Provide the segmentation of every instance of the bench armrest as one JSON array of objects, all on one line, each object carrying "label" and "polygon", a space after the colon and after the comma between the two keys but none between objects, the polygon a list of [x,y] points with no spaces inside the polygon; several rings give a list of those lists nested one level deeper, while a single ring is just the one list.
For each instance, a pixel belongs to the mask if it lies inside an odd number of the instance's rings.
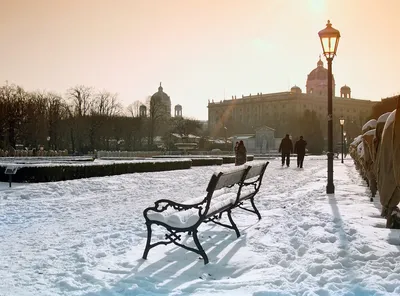
[{"label": "bench armrest", "polygon": [[[192,204],[184,204],[176,202],[171,200],[165,199],[160,199],[155,202],[154,208],[160,208],[161,206],[161,211],[163,211],[169,207],[171,207],[175,209],[176,210],[184,210],[189,209],[194,207],[196,208],[201,204],[203,204],[205,200],[204,199],[200,202]],[[164,204],[166,205],[161,205]]]},{"label": "bench armrest", "polygon": [[[203,215],[204,208],[207,206],[204,203],[204,199],[200,202],[193,204],[185,204],[179,203],[166,199],[162,199],[156,201],[154,206],[146,208],[143,212],[146,221],[157,221],[162,222],[166,224],[172,223],[171,226],[178,221],[180,224],[188,220],[192,220],[191,224],[192,223],[197,223]],[[172,217],[174,221],[167,221]],[[182,217],[179,213],[184,213]]]}]

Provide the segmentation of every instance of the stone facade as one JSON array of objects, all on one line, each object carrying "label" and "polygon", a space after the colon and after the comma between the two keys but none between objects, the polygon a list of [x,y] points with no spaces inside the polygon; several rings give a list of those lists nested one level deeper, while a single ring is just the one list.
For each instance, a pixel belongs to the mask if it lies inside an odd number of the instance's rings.
[{"label": "stone facade", "polygon": [[[254,134],[259,127],[268,126],[276,130],[275,137],[282,137],[287,133],[292,133],[293,126],[293,122],[301,118],[306,110],[315,111],[320,122],[322,131],[325,135],[327,128],[327,75],[322,75],[327,71],[324,67],[320,59],[316,69],[312,70],[308,76],[307,85],[307,93],[303,93],[298,86],[291,87],[291,91],[267,94],[259,93],[239,98],[235,96],[228,100],[215,101],[211,100],[208,104],[208,125],[210,134],[218,135],[222,127],[227,127],[231,134]],[[339,118],[344,118],[347,125],[353,125],[354,130],[360,128],[371,113],[373,105],[377,103],[369,100],[354,99],[350,97],[350,87],[346,86],[341,89],[341,97],[333,96],[333,111],[334,129],[340,130]],[[292,127],[289,132],[289,126]]]}]

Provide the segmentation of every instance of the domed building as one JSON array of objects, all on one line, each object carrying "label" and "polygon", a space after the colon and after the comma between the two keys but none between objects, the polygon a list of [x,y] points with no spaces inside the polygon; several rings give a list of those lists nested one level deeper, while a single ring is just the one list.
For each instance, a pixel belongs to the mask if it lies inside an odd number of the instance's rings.
[{"label": "domed building", "polygon": [[[258,92],[248,95],[233,95],[231,100],[208,99],[208,126],[210,135],[218,135],[223,137],[227,129],[230,135],[245,134],[254,136],[259,128],[266,127],[275,129],[275,137],[280,138],[289,133],[296,136],[303,132],[298,122],[303,119],[307,111],[315,113],[319,121],[321,130],[326,137],[327,121],[328,72],[320,56],[316,67],[307,75],[306,84],[306,91],[302,92],[301,88],[295,85],[288,91],[273,93],[266,93]],[[334,135],[340,138],[340,118],[344,118],[348,137],[355,136],[351,131],[358,132],[372,111],[372,107],[377,102],[352,98],[350,86],[345,85],[340,90],[340,97],[335,96],[335,81],[332,74],[332,82]],[[262,147],[255,145],[254,151],[262,151]]]},{"label": "domed building", "polygon": [[294,85],[291,89],[291,93],[302,93],[302,92],[301,88],[295,85],[295,87]]},{"label": "domed building", "polygon": [[[321,59],[321,57],[319,57],[319,61],[317,63],[317,67],[310,72],[307,77],[306,88],[306,93],[309,94],[324,96],[326,97],[328,93],[328,71],[327,69],[323,67],[323,63]],[[331,95],[335,96],[335,82],[333,74],[332,75],[332,88],[333,94]]]},{"label": "domed building", "polygon": [[150,116],[159,115],[162,113],[167,117],[171,117],[171,100],[169,96],[163,91],[163,88],[160,81],[160,85],[157,92],[152,95],[150,101]]}]

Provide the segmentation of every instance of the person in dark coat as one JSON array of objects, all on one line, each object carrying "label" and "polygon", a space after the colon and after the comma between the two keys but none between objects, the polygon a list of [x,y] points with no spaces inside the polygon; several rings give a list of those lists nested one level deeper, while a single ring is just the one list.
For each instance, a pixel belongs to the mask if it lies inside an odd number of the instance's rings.
[{"label": "person in dark coat", "polygon": [[242,140],[241,140],[238,145],[236,151],[235,165],[241,165],[245,163],[246,163],[247,159],[247,151],[245,146]]},{"label": "person in dark coat", "polygon": [[290,165],[290,154],[293,153],[293,145],[292,141],[289,137],[289,134],[286,134],[285,138],[283,138],[280,144],[279,148],[279,152],[281,152],[282,160],[282,166],[284,166],[286,159],[286,166],[289,167]]},{"label": "person in dark coat", "polygon": [[303,164],[304,158],[306,151],[307,142],[303,139],[303,136],[300,136],[300,139],[295,143],[294,152],[295,153],[297,154],[297,167],[299,168],[303,168]]}]

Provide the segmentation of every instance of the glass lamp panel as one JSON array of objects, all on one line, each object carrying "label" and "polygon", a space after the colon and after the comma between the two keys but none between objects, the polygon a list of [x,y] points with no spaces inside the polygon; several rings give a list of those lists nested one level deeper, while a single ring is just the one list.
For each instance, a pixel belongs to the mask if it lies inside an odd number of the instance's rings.
[{"label": "glass lamp panel", "polygon": [[340,36],[340,32],[332,27],[332,26],[329,19],[325,29],[321,30],[318,34],[320,38],[322,47],[323,47],[323,52],[326,58],[333,58],[336,54],[337,49]]}]

